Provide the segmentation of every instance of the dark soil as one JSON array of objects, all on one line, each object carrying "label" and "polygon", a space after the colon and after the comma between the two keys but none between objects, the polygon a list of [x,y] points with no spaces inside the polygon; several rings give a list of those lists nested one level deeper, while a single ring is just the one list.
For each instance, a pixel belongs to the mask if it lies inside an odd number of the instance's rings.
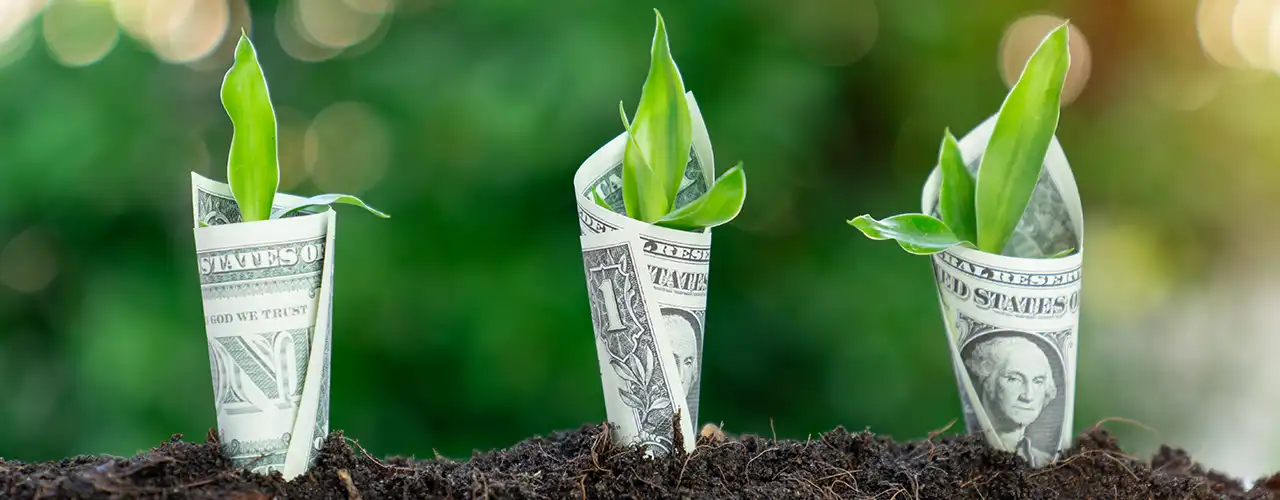
[{"label": "dark soil", "polygon": [[1105,430],[1095,429],[1079,436],[1076,446],[1054,465],[1034,470],[1014,455],[992,451],[976,437],[948,436],[900,445],[867,432],[855,433],[839,428],[804,441],[779,440],[756,436],[726,437],[712,426],[705,427],[695,452],[648,460],[640,450],[612,445],[602,425],[591,425],[541,438],[528,439],[508,449],[474,454],[468,461],[377,459],[338,431],[330,436],[314,470],[290,482],[234,469],[221,457],[214,443],[185,443],[179,435],[134,458],[80,457],[36,465],[0,460],[0,496],[7,498],[221,498],[242,499],[511,498],[743,498],[1014,499],[1115,499],[1280,499],[1280,474],[1250,486],[1196,466],[1184,451],[1164,448],[1148,463],[1125,454]]}]

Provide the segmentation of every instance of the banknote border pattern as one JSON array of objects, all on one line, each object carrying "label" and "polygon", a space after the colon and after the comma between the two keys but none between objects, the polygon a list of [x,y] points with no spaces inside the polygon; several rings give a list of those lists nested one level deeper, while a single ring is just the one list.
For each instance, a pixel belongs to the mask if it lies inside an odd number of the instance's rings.
[{"label": "banknote border pattern", "polygon": [[206,300],[246,297],[304,290],[308,291],[309,298],[315,298],[321,287],[322,273],[316,272],[295,277],[223,284],[206,285],[201,287],[202,297]]}]

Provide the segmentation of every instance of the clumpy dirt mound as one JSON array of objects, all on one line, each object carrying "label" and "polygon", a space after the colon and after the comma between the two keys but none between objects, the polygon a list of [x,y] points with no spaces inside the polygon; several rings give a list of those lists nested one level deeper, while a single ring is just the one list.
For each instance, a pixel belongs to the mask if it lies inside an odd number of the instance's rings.
[{"label": "clumpy dirt mound", "polygon": [[424,498],[793,498],[1005,499],[1160,498],[1191,499],[1280,499],[1280,474],[1249,487],[1195,464],[1184,451],[1165,448],[1148,464],[1124,453],[1105,430],[1094,429],[1079,436],[1076,446],[1048,468],[1033,469],[1016,456],[991,450],[977,437],[952,436],[902,444],[865,432],[853,433],[840,428],[803,441],[777,440],[759,436],[726,437],[711,425],[704,429],[696,451],[653,460],[637,449],[615,446],[603,425],[592,425],[526,440],[508,449],[474,454],[468,461],[377,459],[339,432],[330,435],[313,471],[287,483],[278,474],[263,476],[235,469],[220,455],[212,435],[201,444],[183,442],[180,435],[135,458],[79,457],[39,465],[0,460],[0,497],[9,498],[129,498],[333,499]]}]

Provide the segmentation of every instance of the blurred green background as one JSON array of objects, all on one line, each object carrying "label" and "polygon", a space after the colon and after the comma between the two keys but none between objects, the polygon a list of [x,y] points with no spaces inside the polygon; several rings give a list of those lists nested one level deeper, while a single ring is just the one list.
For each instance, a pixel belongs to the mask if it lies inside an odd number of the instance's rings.
[{"label": "blurred green background", "polygon": [[279,114],[284,192],[352,192],[395,216],[386,222],[349,210],[338,245],[331,423],[378,454],[461,456],[605,418],[579,252],[571,175],[583,159],[621,131],[616,103],[634,108],[646,72],[655,6],[662,9],[687,87],[696,93],[722,166],[744,160],[752,188],[740,219],[716,231],[702,387],[704,421],[723,422],[726,431],[802,438],[841,425],[915,440],[961,416],[927,260],[861,236],[843,221],[864,212],[881,216],[914,210],[945,126],[961,135],[998,109],[1008,83],[1043,34],[1064,17],[1073,20],[1073,62],[1059,136],[1077,175],[1088,229],[1075,427],[1082,430],[1107,417],[1132,418],[1156,430],[1111,421],[1126,448],[1141,454],[1162,442],[1183,446],[1209,464],[1246,477],[1280,469],[1280,371],[1272,358],[1280,347],[1280,267],[1273,258],[1280,196],[1280,80],[1280,20],[1277,0],[1118,0],[1028,1],[765,0],[677,2],[370,0],[5,0],[0,3],[0,456],[33,462],[83,453],[133,454],[179,432],[198,441],[215,422],[190,219],[189,171],[223,179],[231,128],[217,94],[241,26],[254,36]]}]

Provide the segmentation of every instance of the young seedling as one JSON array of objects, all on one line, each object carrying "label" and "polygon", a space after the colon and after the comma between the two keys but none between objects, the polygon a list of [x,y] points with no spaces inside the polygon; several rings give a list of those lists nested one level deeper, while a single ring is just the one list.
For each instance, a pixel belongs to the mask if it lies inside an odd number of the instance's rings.
[{"label": "young seedling", "polygon": [[225,75],[221,91],[221,100],[233,124],[233,136],[228,157],[228,182],[244,223],[286,217],[300,211],[339,203],[359,206],[379,217],[388,218],[387,214],[373,208],[354,196],[342,194],[324,194],[315,196],[277,210],[272,210],[279,180],[279,170],[277,148],[277,123],[266,80],[257,59],[255,48],[244,30],[236,47],[234,65]]},{"label": "young seedling", "polygon": [[359,206],[382,218],[388,216],[350,195],[326,194],[306,199],[278,192],[277,124],[265,78],[248,36],[242,32],[231,68],[224,77],[220,97],[234,128],[228,159],[228,185],[192,174],[192,201],[195,244],[221,451],[233,466],[259,473],[280,472],[287,481],[311,469],[328,433],[333,299],[337,214],[328,207],[336,203]]},{"label": "young seedling", "polygon": [[741,163],[715,179],[715,162],[705,122],[693,94],[686,91],[670,51],[664,19],[655,9],[656,26],[651,48],[651,64],[634,118],[628,119],[624,104],[619,104],[624,131],[587,158],[573,177],[588,297],[606,411],[614,442],[644,448],[648,454],[663,455],[678,449],[691,453],[696,442],[695,424],[699,422],[702,340],[706,331],[708,281],[711,253],[711,229],[734,219],[743,207],[747,184]]},{"label": "young seedling", "polygon": [[[1068,24],[1063,24],[1048,35],[1033,54],[1000,109],[995,126],[980,163],[976,183],[965,166],[958,143],[948,129],[944,134],[938,160],[942,178],[939,196],[939,219],[922,213],[900,214],[879,221],[864,214],[848,222],[869,238],[877,240],[895,239],[906,252],[919,255],[933,254],[960,245],[993,254],[1001,253],[1026,209],[1038,181],[1047,150],[1057,128],[1061,92],[1069,65]],[[1035,256],[1042,258],[1058,258],[1072,253],[1074,248],[1055,255]]]},{"label": "young seedling", "polygon": [[[682,77],[671,55],[664,20],[655,8],[656,26],[651,52],[651,65],[634,118],[629,121],[623,103],[619,103],[621,118],[628,137],[623,160],[622,179],[623,201],[627,217],[669,228],[690,231],[699,231],[727,223],[737,216],[745,200],[746,182],[741,162],[720,176],[705,193],[681,207],[674,206],[689,158],[692,141],[691,118]],[[606,209],[615,210],[596,192],[594,201]]]}]

